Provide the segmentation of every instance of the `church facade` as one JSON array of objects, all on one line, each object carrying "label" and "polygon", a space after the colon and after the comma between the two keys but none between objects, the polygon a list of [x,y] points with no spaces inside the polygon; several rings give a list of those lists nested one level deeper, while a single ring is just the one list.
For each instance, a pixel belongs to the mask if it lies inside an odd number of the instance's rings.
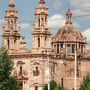
[{"label": "church facade", "polygon": [[[43,0],[39,0],[39,5],[35,10],[35,20],[33,25],[32,36],[32,49],[30,50],[26,48],[27,44],[25,40],[25,36],[21,36],[20,33],[20,27],[18,23],[18,18],[19,18],[17,9],[16,11],[15,9],[14,0],[10,0],[9,9],[5,11],[5,25],[3,28],[3,36],[2,34],[3,42],[3,47],[4,47],[9,50],[8,51],[10,56],[14,62],[14,68],[12,72],[12,76],[13,74],[17,79],[21,88],[21,90],[43,90],[44,85],[47,83],[49,83],[50,80],[54,80],[57,82],[58,86],[59,84],[63,86],[68,90],[73,90],[74,86],[75,66],[75,54],[76,56],[77,61],[76,64],[76,72],[77,90],[78,90],[82,81],[83,77],[88,73],[90,72],[90,53],[86,47],[87,45],[86,39],[83,36],[76,28],[73,24],[72,19],[72,13],[70,9],[69,8],[66,14],[66,20],[65,25],[61,28],[59,30],[53,39],[52,40],[52,35],[48,27],[48,18],[49,12],[48,14],[48,9],[45,4],[45,1]],[[75,53],[76,51],[76,55]]]}]

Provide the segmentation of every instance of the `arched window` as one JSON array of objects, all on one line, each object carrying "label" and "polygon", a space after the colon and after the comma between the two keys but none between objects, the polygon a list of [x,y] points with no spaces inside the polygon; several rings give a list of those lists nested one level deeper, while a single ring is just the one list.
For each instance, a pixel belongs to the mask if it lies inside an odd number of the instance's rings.
[{"label": "arched window", "polygon": [[13,21],[11,21],[11,29],[13,29]]},{"label": "arched window", "polygon": [[72,44],[72,53],[76,52],[75,51],[75,46],[76,45]]},{"label": "arched window", "polygon": [[61,48],[63,48],[63,43],[61,43]]},{"label": "arched window", "polygon": [[19,74],[21,77],[22,73],[22,66],[20,66]]},{"label": "arched window", "polygon": [[8,21],[8,28],[10,28],[10,21]]},{"label": "arched window", "polygon": [[40,47],[40,38],[38,38],[38,47]]},{"label": "arched window", "polygon": [[33,69],[33,76],[39,76],[39,71],[37,66],[34,71]]},{"label": "arched window", "polygon": [[47,39],[47,37],[45,37],[45,42]]},{"label": "arched window", "polygon": [[71,53],[71,49],[70,44],[67,44],[67,53]]},{"label": "arched window", "polygon": [[18,61],[17,64],[19,70],[18,74],[21,76],[23,73],[23,66],[25,63],[21,61]]},{"label": "arched window", "polygon": [[57,44],[57,53],[59,53],[59,44]]},{"label": "arched window", "polygon": [[63,88],[64,84],[64,78],[62,76],[61,81],[61,85]]},{"label": "arched window", "polygon": [[40,18],[38,18],[38,25],[40,28]]},{"label": "arched window", "polygon": [[83,53],[83,43],[81,46],[81,53]]},{"label": "arched window", "polygon": [[45,19],[41,18],[41,26],[44,27],[44,20]]},{"label": "arched window", "polygon": [[35,90],[38,90],[38,88],[39,87],[35,86]]},{"label": "arched window", "polygon": [[67,44],[67,53],[74,53],[75,51],[75,45],[73,44]]},{"label": "arched window", "polygon": [[9,36],[8,36],[7,40],[8,50],[9,48],[9,44],[10,40],[9,42]]}]

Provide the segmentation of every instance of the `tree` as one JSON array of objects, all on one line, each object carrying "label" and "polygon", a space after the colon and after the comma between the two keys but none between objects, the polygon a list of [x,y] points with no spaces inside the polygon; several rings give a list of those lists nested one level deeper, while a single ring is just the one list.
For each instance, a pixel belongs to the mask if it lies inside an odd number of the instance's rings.
[{"label": "tree", "polygon": [[8,55],[7,50],[6,50],[3,48],[1,48],[0,51],[0,90],[19,90],[19,86],[17,81],[15,77],[11,76],[11,72],[13,68],[13,63],[11,59],[10,59]]},{"label": "tree", "polygon": [[[53,80],[51,81],[50,82],[50,90],[65,90],[64,87],[63,87],[59,85],[57,85],[57,83]],[[43,90],[48,90],[47,85],[48,84],[45,85]]]},{"label": "tree", "polygon": [[80,88],[80,90],[90,90],[90,74],[87,74],[84,78]]}]

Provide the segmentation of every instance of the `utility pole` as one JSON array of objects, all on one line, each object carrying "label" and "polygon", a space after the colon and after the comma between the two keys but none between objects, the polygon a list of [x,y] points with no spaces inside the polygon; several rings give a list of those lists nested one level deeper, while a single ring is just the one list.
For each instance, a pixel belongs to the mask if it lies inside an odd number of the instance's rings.
[{"label": "utility pole", "polygon": [[77,54],[75,49],[75,62],[74,69],[75,67],[74,72],[74,90],[77,90],[77,73],[76,75],[77,71]]}]

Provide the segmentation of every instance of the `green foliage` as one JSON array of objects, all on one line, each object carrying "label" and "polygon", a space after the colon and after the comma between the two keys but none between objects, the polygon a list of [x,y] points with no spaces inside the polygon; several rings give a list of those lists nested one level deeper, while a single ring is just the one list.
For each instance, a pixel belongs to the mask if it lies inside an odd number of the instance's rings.
[{"label": "green foliage", "polygon": [[13,65],[12,61],[10,60],[8,54],[7,56],[7,51],[2,48],[0,51],[0,81],[4,79],[2,78],[8,77],[11,73],[11,72]]},{"label": "green foliage", "polygon": [[90,90],[90,74],[87,74],[86,78],[85,76],[84,78],[80,88],[80,90]]},{"label": "green foliage", "polygon": [[[50,82],[50,90],[65,90],[64,87],[63,87],[59,85],[57,85],[57,83],[53,80],[51,81]],[[45,85],[43,90],[48,90],[47,86],[48,88],[47,84]]]},{"label": "green foliage", "polygon": [[0,90],[19,90],[18,83],[14,77],[10,76],[11,74],[12,69],[13,67],[13,63],[11,59],[10,59],[8,55],[7,50],[6,50],[3,48],[1,48],[0,51]]},{"label": "green foliage", "polygon": [[57,86],[56,82],[53,80],[51,81],[50,82],[50,90],[55,90],[55,89]]}]

